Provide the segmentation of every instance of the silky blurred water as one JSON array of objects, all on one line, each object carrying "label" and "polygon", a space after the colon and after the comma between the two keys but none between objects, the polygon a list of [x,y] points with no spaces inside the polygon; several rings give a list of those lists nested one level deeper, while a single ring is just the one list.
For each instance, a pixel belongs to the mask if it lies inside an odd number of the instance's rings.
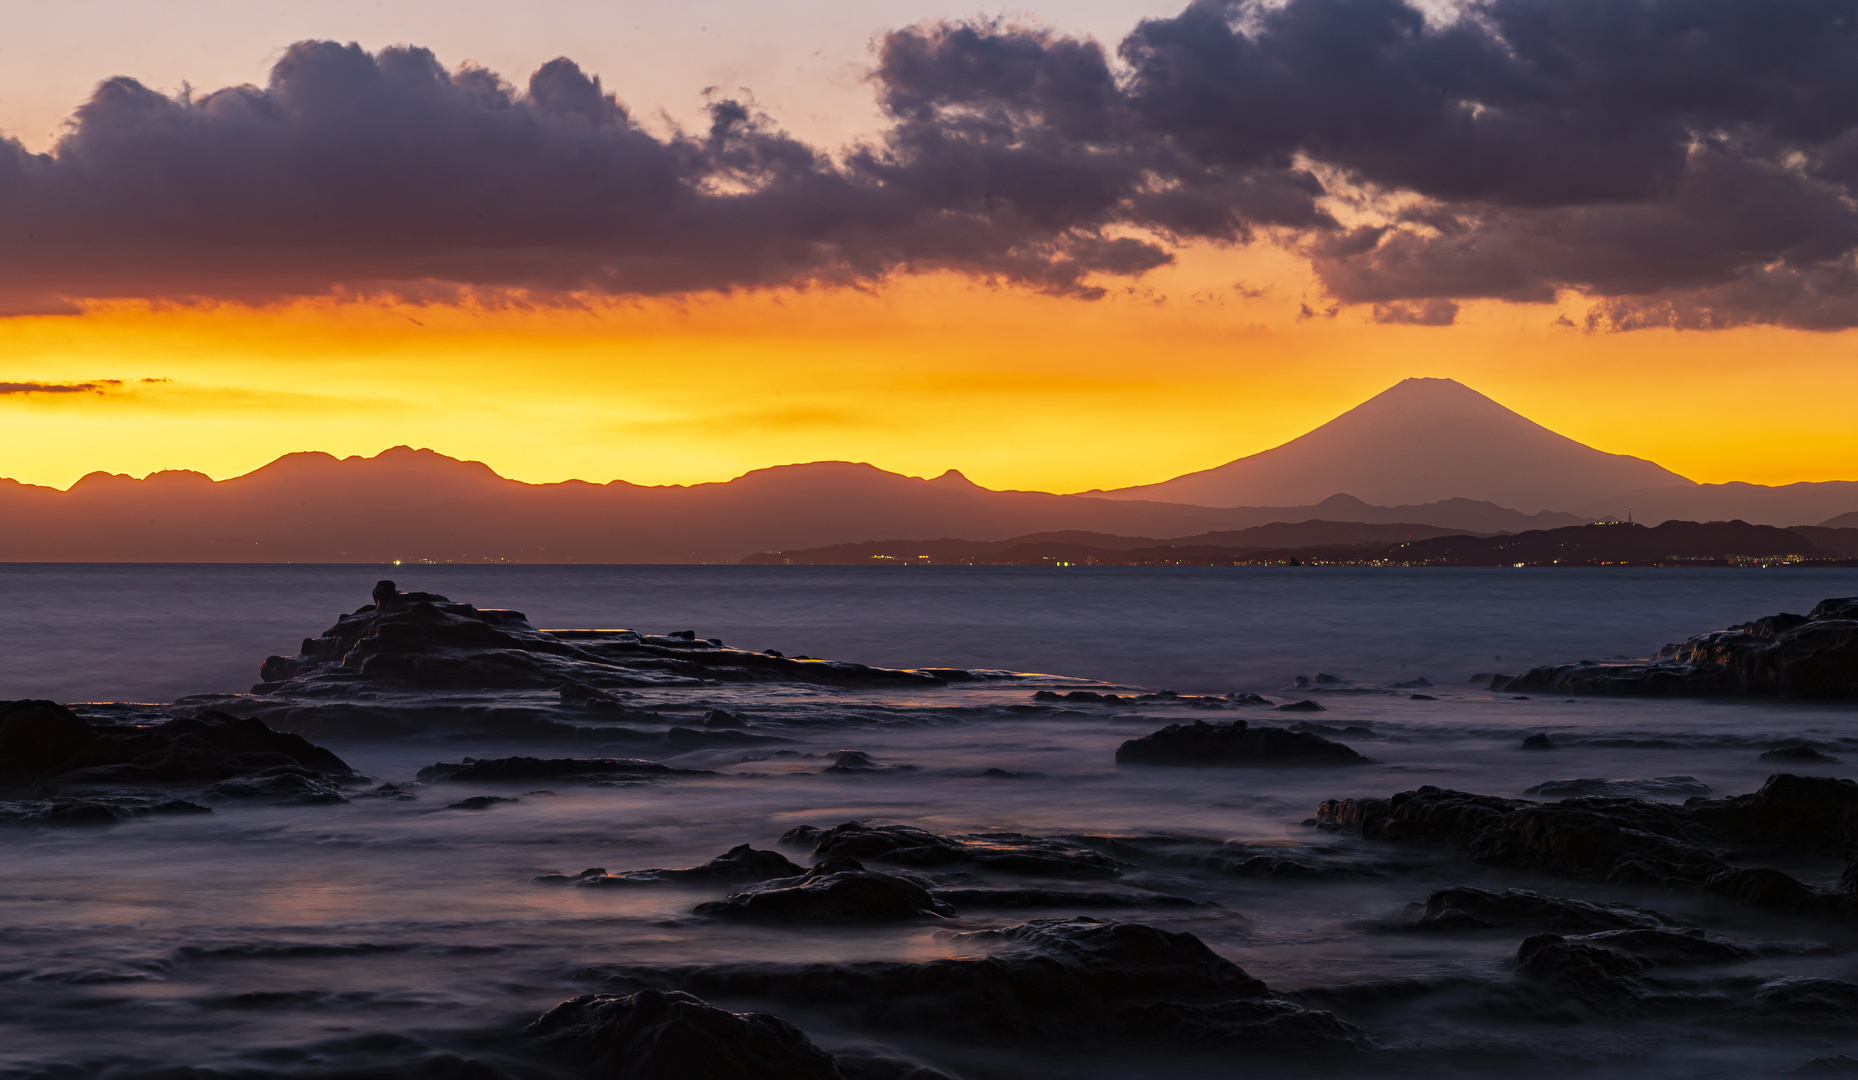
[{"label": "silky blurred water", "polygon": [[[734,708],[788,740],[784,758],[719,748],[665,760],[716,772],[639,786],[430,784],[413,800],[282,807],[216,804],[212,815],[142,819],[105,830],[7,829],[0,840],[0,1078],[116,1079],[171,1066],[210,1067],[225,1075],[343,1075],[479,1045],[483,1031],[511,1031],[561,999],[600,988],[585,973],[598,965],[926,959],[950,950],[938,932],[1084,913],[1190,931],[1279,991],[1396,979],[1507,979],[1520,934],[1390,935],[1363,928],[1448,885],[1512,886],[1651,906],[1736,940],[1787,946],[1734,972],[1858,979],[1858,928],[1782,917],[1687,891],[1603,886],[1475,865],[1456,853],[1332,837],[1327,858],[1350,872],[1318,880],[1240,878],[1137,867],[1123,880],[1202,902],[1193,908],[965,912],[947,926],[743,927],[691,916],[719,888],[572,889],[535,885],[538,873],[694,865],[742,842],[772,848],[786,828],[874,817],[941,830],[1183,835],[1260,845],[1308,846],[1319,835],[1299,824],[1323,798],[1389,794],[1427,783],[1509,797],[1555,778],[1687,776],[1719,795],[1752,790],[1774,768],[1762,750],[1804,740],[1858,762],[1858,708],[1754,702],[1513,699],[1465,682],[1470,673],[1653,652],[1667,640],[1858,591],[1858,571],[635,567],[10,566],[0,567],[0,698],[157,700],[247,687],[266,653],[287,653],[366,599],[377,577],[477,604],[523,609],[537,625],[691,629],[736,645],[889,665],[1003,667],[1184,691],[1282,691],[1295,675],[1327,671],[1363,684],[1364,692],[1321,694],[1320,724],[1370,730],[1346,739],[1375,764],[1305,769],[1118,767],[1116,745],[1167,723],[1203,718],[1290,722],[1261,708],[1210,714],[1180,706],[1082,707],[1071,715],[1018,713],[1037,683],[970,684],[930,690],[779,690],[730,686],[647,692],[644,704]],[[1784,1074],[1814,1057],[1858,1054],[1858,1035],[1641,1020],[1569,1025],[1490,1020],[1441,995],[1371,1022],[1370,1035],[1405,1056],[1313,1061],[1292,1076],[1489,1076],[1477,1053],[1510,1055],[1509,1076],[1730,1077]],[[1246,1063],[1176,1051],[968,1046],[899,1032],[875,1041],[963,1080],[1224,1077]],[[420,766],[465,755],[564,754],[563,745],[477,744],[441,737],[328,744],[373,780],[410,784]],[[720,1002],[781,1013],[831,1050],[874,1041],[802,1006]],[[914,769],[852,776],[819,771],[843,748]],[[1771,863],[1821,885],[1840,872],[1836,859]],[[1522,735],[1547,732],[1564,746],[1549,754],[1519,751]],[[517,799],[476,813],[452,804],[477,793]],[[1421,676],[1436,682],[1424,701],[1387,685]],[[1858,776],[1844,763],[1812,767],[1819,775]]]}]

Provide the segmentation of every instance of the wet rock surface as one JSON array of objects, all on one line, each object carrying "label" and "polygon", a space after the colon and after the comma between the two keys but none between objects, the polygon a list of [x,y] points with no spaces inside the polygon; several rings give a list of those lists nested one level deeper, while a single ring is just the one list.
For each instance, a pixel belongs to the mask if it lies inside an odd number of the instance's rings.
[{"label": "wet rock surface", "polygon": [[1511,888],[1499,892],[1475,887],[1461,886],[1438,890],[1428,895],[1412,921],[1397,928],[1427,931],[1452,931],[1524,928],[1572,933],[1588,933],[1622,930],[1658,930],[1683,928],[1682,921],[1656,911],[1622,903],[1601,903],[1548,895],[1528,890]]},{"label": "wet rock surface", "polygon": [[1194,766],[1313,765],[1366,764],[1372,760],[1344,745],[1307,731],[1265,726],[1251,726],[1241,719],[1226,723],[1210,724],[1203,721],[1170,725],[1149,735],[1123,743],[1116,752],[1117,763]]},{"label": "wet rock surface", "polygon": [[1491,686],[1504,692],[1657,697],[1759,697],[1808,700],[1858,699],[1858,596],[1823,600],[1806,615],[1782,613],[1691,638],[1680,644],[1667,646],[1656,660],[1640,663],[1597,663],[1592,661],[1539,667]]},{"label": "wet rock surface", "polygon": [[279,767],[293,767],[324,776],[346,779],[353,771],[338,756],[293,734],[275,731],[259,721],[211,713],[154,724],[117,726],[90,723],[63,706],[43,700],[0,701],[0,787],[46,782],[59,784],[190,783],[211,782]]},{"label": "wet rock surface", "polygon": [[840,1080],[842,1074],[835,1060],[789,1022],[764,1013],[730,1013],[689,994],[648,989],[627,995],[593,994],[563,1002],[537,1020],[524,1032],[548,1053],[589,1077],[631,1080]]},{"label": "wet rock surface", "polygon": [[1858,912],[1858,898],[1848,888],[1815,889],[1776,869],[1737,867],[1729,860],[1739,846],[1751,857],[1776,854],[1846,855],[1858,840],[1858,784],[1848,780],[1775,774],[1755,792],[1721,800],[1691,799],[1681,806],[1635,799],[1584,797],[1549,803],[1491,797],[1426,786],[1384,799],[1331,800],[1320,805],[1315,825],[1356,832],[1367,838],[1448,845],[1462,849],[1475,860],[1612,883],[1699,887],[1710,893],[1765,907],[1845,913]]},{"label": "wet rock surface", "polygon": [[545,884],[566,884],[584,887],[624,887],[638,885],[678,884],[682,885],[754,882],[803,876],[807,871],[777,852],[754,849],[751,845],[741,844],[702,865],[679,868],[656,868],[609,874],[602,868],[590,869],[572,877],[558,874],[545,875],[535,879]]},{"label": "wet rock surface", "polygon": [[465,758],[457,763],[437,763],[418,770],[417,779],[421,781],[524,782],[548,780],[587,781],[621,779],[653,779],[697,774],[699,770],[680,769],[641,759],[508,757],[493,759]]},{"label": "wet rock surface", "polygon": [[846,858],[917,868],[934,868],[967,865],[998,872],[1032,876],[1093,879],[1115,877],[1120,872],[1117,860],[1093,847],[1062,837],[1045,837],[1006,832],[942,835],[911,826],[853,821],[823,831],[811,826],[799,826],[782,836],[782,843],[809,847],[817,859]]},{"label": "wet rock surface", "polygon": [[946,679],[923,671],[877,668],[835,661],[788,659],[768,653],[733,649],[686,631],[656,636],[629,630],[537,630],[521,612],[479,608],[432,593],[397,591],[389,581],[376,587],[376,602],[343,616],[319,637],[305,640],[297,656],[267,658],[255,693],[295,696],[344,695],[368,684],[436,690],[467,689],[567,688],[563,700],[578,707],[622,706],[611,690],[708,680],[848,684],[941,685]]},{"label": "wet rock surface", "polygon": [[692,912],[701,916],[769,922],[842,922],[901,921],[947,917],[956,913],[952,905],[934,898],[922,884],[901,876],[867,870],[856,860],[840,856],[824,859],[797,877],[784,877],[758,882],[721,900],[699,904]]},{"label": "wet rock surface", "polygon": [[993,1041],[1122,1040],[1243,1048],[1261,1052],[1357,1051],[1371,1045],[1363,1033],[1326,1012],[1308,1009],[1271,994],[1265,985],[1191,935],[1138,924],[1079,919],[1034,921],[1014,926],[955,935],[950,942],[965,955],[919,963],[763,964],[676,970],[631,969],[598,973],[612,982],[657,981],[713,996],[738,995],[819,1007],[837,1006],[850,1023],[881,1030],[902,1029]]}]

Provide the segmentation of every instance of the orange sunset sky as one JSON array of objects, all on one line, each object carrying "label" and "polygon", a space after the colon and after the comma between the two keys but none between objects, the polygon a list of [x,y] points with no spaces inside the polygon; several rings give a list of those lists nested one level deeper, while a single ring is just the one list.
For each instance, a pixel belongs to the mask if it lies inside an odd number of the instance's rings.
[{"label": "orange sunset sky", "polygon": [[105,305],[81,315],[0,320],[0,379],[127,382],[99,393],[0,396],[0,460],[12,478],[64,487],[86,472],[192,468],[223,479],[300,448],[364,455],[401,442],[486,461],[503,474],[534,482],[578,478],[656,483],[711,482],[769,464],[820,459],[862,460],[918,476],[956,467],[987,487],[1074,490],[1154,481],[1280,444],[1409,374],[1455,377],[1562,433],[1607,450],[1650,458],[1698,481],[1784,482],[1858,477],[1858,431],[1839,402],[1858,400],[1858,334],[1780,330],[1586,332],[1552,324],[1561,309],[1578,318],[1585,305],[1474,304],[1453,327],[1388,327],[1347,311],[1332,320],[1295,318],[1309,282],[1299,259],[1268,249],[1195,252],[1185,264],[1099,301],[1053,298],[938,274],[866,290],[824,289],[555,306],[485,308],[306,301],[262,307]]},{"label": "orange sunset sky", "polygon": [[[435,300],[338,266],[314,281],[243,289],[246,262],[211,268],[210,248],[180,257],[205,285],[165,286],[158,234],[130,254],[156,268],[116,275],[110,255],[44,276],[38,263],[77,248],[56,235],[0,269],[0,434],[0,475],[63,488],[85,473],[191,468],[223,479],[297,449],[368,455],[400,442],[478,460],[515,479],[695,483],[784,462],[848,458],[919,476],[955,467],[986,487],[1069,491],[1152,482],[1278,445],[1407,376],[1453,377],[1575,440],[1647,458],[1701,482],[1858,479],[1858,333],[1833,316],[1736,315],[1706,329],[1587,327],[1590,311],[1610,297],[1674,296],[1714,284],[1637,276],[1623,286],[1590,267],[1542,273],[1510,290],[1385,283],[1394,261],[1344,271],[1312,265],[1326,228],[1400,227],[1399,207],[1422,204],[1490,220],[1539,212],[1539,195],[1461,194],[1290,157],[1268,166],[1321,177],[1327,226],[1259,219],[1224,235],[1111,215],[1001,242],[1014,253],[1131,235],[1159,245],[1172,261],[1151,269],[1092,269],[1074,286],[994,272],[992,263],[945,253],[771,280],[701,280],[676,288],[532,286],[478,275]],[[625,45],[578,48],[591,75],[610,62],[605,90],[630,107],[635,129],[665,138],[705,122],[692,86],[758,76],[770,90],[753,100],[784,131],[828,157],[887,134],[875,102],[901,79],[873,83],[887,31],[950,13],[904,6],[830,7],[779,33],[718,3],[663,17]],[[361,39],[368,50],[405,39],[426,9],[390,4],[393,18],[335,4],[269,24],[205,2],[197,13],[224,18],[204,40],[131,23],[85,43],[56,13],[36,13],[5,48],[0,113],[26,174],[62,198],[87,140],[104,138],[103,121],[66,119],[101,78],[127,73],[189,109],[179,83],[193,70],[193,89],[257,82],[291,39]],[[461,18],[422,36],[452,72],[466,55],[500,66],[517,106],[541,98],[525,72],[589,35],[523,36],[485,5],[465,4]],[[1134,60],[1113,58],[1115,39],[1143,18],[1168,19],[1178,5],[1130,3],[1018,16],[1019,24],[1059,24],[1036,48],[1102,40],[1112,78],[1133,86]],[[1450,326],[1375,321],[1376,296],[1449,297],[1459,306]],[[40,238],[45,213],[6,185],[0,168],[0,235]],[[1802,255],[1738,239],[1766,271]],[[1059,114],[1047,103],[1037,117],[1008,103],[1025,131]],[[1851,263],[1846,250],[1816,254],[1822,269]],[[727,45],[705,62],[695,50],[706,39]],[[1833,182],[1789,163],[1801,184]],[[201,197],[186,212],[213,215],[213,199]],[[968,104],[935,114],[955,124]]]}]

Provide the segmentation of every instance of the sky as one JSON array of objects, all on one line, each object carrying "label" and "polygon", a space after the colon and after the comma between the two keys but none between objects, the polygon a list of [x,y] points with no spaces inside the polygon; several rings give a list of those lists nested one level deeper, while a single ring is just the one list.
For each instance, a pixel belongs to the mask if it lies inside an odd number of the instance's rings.
[{"label": "sky", "polygon": [[1280,444],[1407,376],[1454,377],[1568,436],[1706,481],[1858,479],[1858,261],[1858,2],[1515,0],[1420,10],[1395,0],[1163,3],[1109,0],[975,13],[921,2],[801,3],[173,2],[80,1],[13,12],[1,48],[0,236],[0,475],[63,487],[85,473],[190,468],[225,478],[297,449],[370,454],[400,442],[482,461],[517,479],[701,483],[792,460],[853,459],[920,476],[957,468],[986,486],[1068,491],[1157,481]]}]

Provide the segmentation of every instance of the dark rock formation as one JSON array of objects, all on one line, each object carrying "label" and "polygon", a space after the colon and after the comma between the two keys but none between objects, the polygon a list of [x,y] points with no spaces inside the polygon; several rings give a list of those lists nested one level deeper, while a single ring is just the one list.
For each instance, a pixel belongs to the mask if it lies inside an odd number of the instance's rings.
[{"label": "dark rock formation", "polygon": [[1839,913],[1858,910],[1858,894],[1817,891],[1776,870],[1736,868],[1729,863],[1719,845],[1740,845],[1760,852],[1835,855],[1850,853],[1858,836],[1858,785],[1851,781],[1776,774],[1754,793],[1721,800],[1692,799],[1680,806],[1634,799],[1586,797],[1545,804],[1464,793],[1427,786],[1383,799],[1331,800],[1320,805],[1315,821],[1319,826],[1356,831],[1371,839],[1426,842],[1462,848],[1475,860],[1615,883],[1699,886],[1710,892],[1769,907]]},{"label": "dark rock formation", "polygon": [[525,1030],[546,1051],[586,1076],[614,1080],[840,1080],[842,1074],[835,1060],[784,1019],[761,1013],[735,1014],[716,1008],[689,994],[648,989],[628,995],[590,994],[558,1004]]},{"label": "dark rock formation", "polygon": [[568,688],[563,702],[583,708],[626,709],[610,692],[629,687],[696,684],[701,681],[760,681],[809,683],[942,685],[946,678],[923,671],[886,669],[836,661],[787,659],[767,653],[728,648],[687,631],[658,636],[627,630],[536,630],[521,612],[478,608],[429,593],[400,593],[387,581],[376,592],[381,601],[345,615],[319,637],[305,640],[298,656],[267,658],[254,692],[290,696],[348,696],[363,688],[418,690]]},{"label": "dark rock formation", "polygon": [[1692,638],[1679,645],[1667,645],[1656,660],[1640,663],[1582,663],[1539,667],[1508,680],[1493,681],[1492,689],[1510,692],[1663,697],[1762,697],[1788,699],[1846,699],[1858,697],[1858,597],[1822,600],[1808,615],[1778,614]]},{"label": "dark rock formation", "polygon": [[326,778],[350,778],[353,771],[336,755],[295,735],[274,731],[261,721],[210,713],[152,724],[94,724],[47,700],[0,701],[0,787],[46,782],[62,785],[211,783],[285,767]]},{"label": "dark rock formation", "polygon": [[1638,779],[1615,779],[1599,777],[1576,778],[1548,781],[1524,789],[1524,793],[1552,799],[1588,796],[1676,799],[1707,795],[1711,790],[1709,786],[1689,776],[1669,776]]},{"label": "dark rock formation", "polygon": [[852,821],[822,832],[805,825],[782,836],[783,843],[803,843],[810,837],[816,859],[841,858],[884,862],[916,868],[934,868],[963,864],[994,871],[1032,876],[1078,878],[1109,878],[1120,873],[1116,861],[1103,853],[1065,839],[1001,832],[943,835],[908,826]]},{"label": "dark rock formation", "polygon": [[802,876],[807,871],[777,852],[753,849],[751,845],[742,844],[700,866],[677,868],[655,868],[610,875],[603,869],[586,870],[572,878],[557,874],[539,876],[536,881],[551,884],[570,884],[586,887],[622,887],[635,885],[674,884],[745,883]]},{"label": "dark rock formation", "polygon": [[1551,750],[1559,748],[1547,734],[1537,733],[1525,737],[1522,741],[1520,748],[1524,750]]},{"label": "dark rock formation", "polygon": [[902,877],[867,870],[854,859],[838,857],[824,860],[798,877],[777,878],[754,884],[721,900],[698,905],[693,912],[698,915],[778,922],[835,922],[890,921],[952,916],[955,908],[934,898],[923,886]]},{"label": "dark rock formation", "polygon": [[1568,933],[1650,929],[1660,930],[1682,928],[1682,922],[1652,910],[1619,903],[1600,904],[1578,899],[1556,897],[1517,888],[1498,892],[1472,887],[1451,887],[1430,893],[1415,920],[1402,928],[1422,930],[1461,930],[1524,927]]},{"label": "dark rock formation", "polygon": [[1325,707],[1312,700],[1304,699],[1276,706],[1273,711],[1307,712],[1326,711]]},{"label": "dark rock formation", "polygon": [[1733,944],[1704,938],[1701,933],[1682,933],[1659,929],[1628,929],[1570,937],[1549,933],[1537,934],[1522,941],[1515,960],[1519,975],[1554,984],[1588,999],[1640,999],[1648,994],[1642,979],[1654,969],[1744,962],[1755,957],[1754,951]]},{"label": "dark rock formation", "polygon": [[474,796],[448,805],[447,809],[484,810],[499,804],[520,802],[520,799],[495,796]]},{"label": "dark rock formation", "polygon": [[525,782],[548,780],[606,780],[706,774],[703,770],[678,769],[655,762],[635,759],[589,758],[547,758],[519,757],[492,759],[463,758],[459,763],[436,763],[419,770],[416,777],[421,781]]},{"label": "dark rock formation", "polygon": [[1372,763],[1370,759],[1348,747],[1310,732],[1271,727],[1250,727],[1242,719],[1214,725],[1199,720],[1190,725],[1174,724],[1141,738],[1125,741],[1115,753],[1118,764],[1201,765],[1235,766],[1250,765],[1327,765]]},{"label": "dark rock formation", "polygon": [[824,773],[833,774],[870,773],[905,771],[915,771],[916,766],[904,764],[880,764],[863,751],[845,750],[833,754],[834,763],[820,770]]},{"label": "dark rock formation", "polygon": [[1108,1040],[1197,1044],[1263,1052],[1347,1051],[1369,1045],[1361,1032],[1331,1015],[1273,997],[1264,985],[1190,935],[1137,924],[1078,919],[1034,921],[1015,927],[955,935],[950,942],[963,955],[919,963],[877,962],[838,964],[720,966],[667,972],[632,970],[614,973],[616,982],[654,981],[681,985],[698,993],[784,1000],[842,1010],[850,1023],[965,1039],[1055,1041]]},{"label": "dark rock formation", "polygon": [[1838,764],[1839,759],[1826,754],[1810,746],[1804,745],[1796,745],[1770,750],[1759,755],[1759,760],[1795,764]]}]

